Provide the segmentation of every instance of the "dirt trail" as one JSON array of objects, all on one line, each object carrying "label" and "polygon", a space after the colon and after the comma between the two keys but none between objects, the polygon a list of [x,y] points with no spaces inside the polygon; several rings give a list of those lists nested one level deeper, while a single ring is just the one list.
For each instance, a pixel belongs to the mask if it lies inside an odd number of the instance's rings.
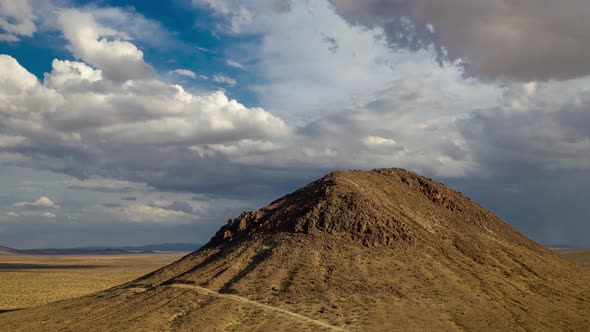
[{"label": "dirt trail", "polygon": [[290,311],[247,299],[237,295],[220,293],[200,286],[185,284],[172,284],[171,287],[189,289],[195,290],[201,293],[215,297],[228,299],[242,303],[253,305],[264,310],[276,312],[298,320],[308,322],[327,329],[335,331],[348,331],[348,330],[335,326],[329,324],[325,322],[307,317]]}]

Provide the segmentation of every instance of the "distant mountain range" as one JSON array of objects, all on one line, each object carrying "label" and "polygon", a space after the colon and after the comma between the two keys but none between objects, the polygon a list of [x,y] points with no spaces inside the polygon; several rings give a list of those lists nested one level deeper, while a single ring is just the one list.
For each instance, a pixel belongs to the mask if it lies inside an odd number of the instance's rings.
[{"label": "distant mountain range", "polygon": [[142,253],[171,252],[190,252],[195,251],[201,247],[201,244],[173,243],[167,243],[163,244],[154,244],[139,246],[99,246],[89,247],[65,248],[27,249],[23,250],[0,246],[0,254],[26,254],[49,255],[55,254],[58,255],[69,255],[92,254],[110,254],[114,255],[119,254]]}]

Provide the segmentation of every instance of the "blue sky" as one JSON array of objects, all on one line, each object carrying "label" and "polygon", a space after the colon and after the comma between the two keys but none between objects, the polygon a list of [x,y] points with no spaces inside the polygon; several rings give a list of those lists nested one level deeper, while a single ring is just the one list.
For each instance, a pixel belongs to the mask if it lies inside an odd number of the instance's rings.
[{"label": "blue sky", "polygon": [[567,0],[570,6],[538,5],[532,0],[506,6],[494,0],[477,7],[461,1],[352,1],[224,0],[132,1],[0,0],[0,180],[0,244],[22,248],[97,245],[129,245],[164,242],[205,242],[222,223],[244,210],[257,208],[333,170],[404,167],[438,179],[476,199],[529,236],[541,242],[588,246],[590,208],[583,193],[590,182],[590,67],[588,63],[590,26],[578,13],[590,8],[585,1]]},{"label": "blue sky", "polygon": [[[144,51],[145,61],[153,65],[159,72],[164,73],[180,68],[193,71],[200,76],[214,77],[213,75],[223,73],[244,83],[234,86],[227,86],[201,78],[196,80],[186,80],[182,83],[210,89],[224,88],[243,103],[249,105],[255,105],[258,101],[256,95],[244,87],[258,80],[254,73],[249,73],[241,68],[228,65],[228,61],[232,60],[234,65],[243,65],[232,58],[232,54],[242,58],[244,48],[253,47],[261,37],[255,33],[240,35],[233,34],[225,35],[215,27],[219,18],[213,13],[205,8],[193,5],[188,1],[172,1],[165,3],[146,1],[73,1],[65,3],[69,6],[80,8],[115,8],[141,20],[152,30],[144,36],[135,36],[134,43]],[[75,60],[75,56],[66,50],[67,42],[59,32],[48,26],[31,37],[21,39],[18,43],[0,43],[0,52],[13,56],[32,73],[42,80],[44,73],[51,71],[51,61],[56,58],[61,59]],[[124,25],[126,22],[116,22]]]}]

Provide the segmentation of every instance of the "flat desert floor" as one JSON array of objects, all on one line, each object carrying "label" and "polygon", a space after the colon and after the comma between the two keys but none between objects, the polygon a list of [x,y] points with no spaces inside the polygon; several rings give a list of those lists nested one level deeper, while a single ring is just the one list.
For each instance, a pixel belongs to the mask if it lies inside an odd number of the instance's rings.
[{"label": "flat desert floor", "polygon": [[35,255],[13,254],[0,254],[0,312],[5,311],[36,306],[68,298],[77,297],[112,287],[130,281],[179,259],[187,253],[159,253],[155,254],[97,255]]},{"label": "flat desert floor", "polygon": [[571,249],[552,249],[553,252],[562,257],[570,261],[583,265],[590,267],[590,249],[577,249],[573,248]]}]

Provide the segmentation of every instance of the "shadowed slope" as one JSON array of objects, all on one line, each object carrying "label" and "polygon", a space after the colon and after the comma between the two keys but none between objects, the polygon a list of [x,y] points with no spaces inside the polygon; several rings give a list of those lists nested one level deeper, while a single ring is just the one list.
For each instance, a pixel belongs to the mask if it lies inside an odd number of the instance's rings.
[{"label": "shadowed slope", "polygon": [[[484,329],[489,330],[587,330],[590,324],[590,280],[588,271],[560,259],[541,246],[530,240],[470,199],[434,181],[402,169],[381,169],[369,172],[357,171],[335,172],[259,210],[247,212],[231,220],[201,249],[168,266],[126,285],[89,297],[0,316],[0,326],[25,329],[32,326],[22,320],[39,316],[48,323],[45,327],[66,326],[71,329],[88,327],[91,322],[107,329],[128,328],[233,330],[317,330],[319,322],[351,330],[406,330],[417,329],[440,330]],[[234,294],[243,301],[198,291],[201,287],[223,294]],[[264,310],[268,305],[279,310]],[[295,315],[285,319],[285,312]]]}]

